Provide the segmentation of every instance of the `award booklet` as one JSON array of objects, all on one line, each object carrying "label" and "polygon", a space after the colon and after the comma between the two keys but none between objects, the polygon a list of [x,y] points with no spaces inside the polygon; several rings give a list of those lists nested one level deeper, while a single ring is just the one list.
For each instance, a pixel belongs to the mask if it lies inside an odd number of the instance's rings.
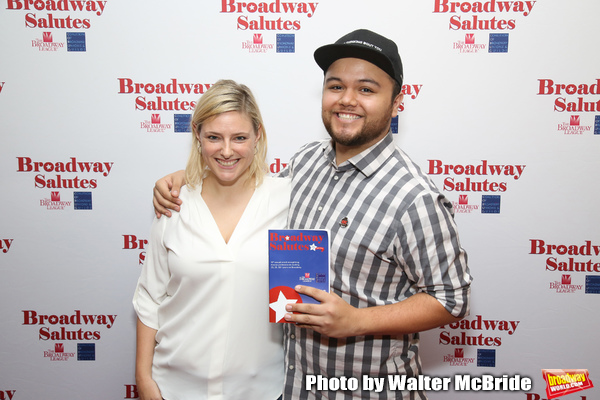
[{"label": "award booklet", "polygon": [[325,230],[298,230],[283,229],[279,230],[269,230],[269,322],[285,322],[284,317],[286,313],[285,306],[290,303],[319,303],[314,298],[297,293],[294,288],[297,284],[314,287],[329,292],[330,288],[329,281],[329,265],[330,261],[329,232]]}]

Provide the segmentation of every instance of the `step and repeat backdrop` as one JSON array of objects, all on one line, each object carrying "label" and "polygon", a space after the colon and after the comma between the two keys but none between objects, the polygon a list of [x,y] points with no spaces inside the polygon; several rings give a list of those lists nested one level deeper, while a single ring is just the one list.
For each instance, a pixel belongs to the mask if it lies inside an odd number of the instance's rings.
[{"label": "step and repeat backdrop", "polygon": [[[531,378],[531,387],[511,390],[476,390],[467,383],[429,392],[430,399],[480,398],[530,400],[548,399],[542,369],[588,369],[590,381],[600,381],[600,313],[600,217],[596,174],[600,169],[600,3],[593,0],[484,1],[322,0],[317,2],[210,0],[203,1],[113,0],[1,0],[0,5],[0,179],[2,186],[0,225],[0,399],[135,399],[135,315],[130,301],[145,257],[153,212],[151,198],[155,180],[185,166],[190,147],[189,117],[197,100],[219,78],[233,79],[251,86],[260,104],[268,133],[270,171],[277,174],[302,144],[327,137],[320,120],[320,96],[323,74],[312,59],[313,50],[357,28],[368,28],[396,40],[405,67],[404,101],[393,127],[397,143],[414,159],[455,205],[457,222],[473,276],[471,315],[460,322],[422,333],[423,372],[428,377],[482,376]],[[600,399],[600,390],[594,388],[563,396],[567,399]]]}]

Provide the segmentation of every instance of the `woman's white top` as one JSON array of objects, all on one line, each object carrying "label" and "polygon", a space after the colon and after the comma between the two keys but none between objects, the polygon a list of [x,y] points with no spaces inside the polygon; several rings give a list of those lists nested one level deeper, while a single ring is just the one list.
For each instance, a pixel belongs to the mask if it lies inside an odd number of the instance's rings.
[{"label": "woman's white top", "polygon": [[153,376],[166,400],[206,399],[275,400],[280,396],[283,386],[283,358],[281,325],[269,323],[268,274],[268,229],[285,229],[290,195],[289,179],[265,177],[263,184],[256,189],[228,243],[224,241],[218,227],[201,195],[201,186],[192,191],[186,187],[181,188],[182,209],[170,218],[155,219],[152,226],[149,247],[133,300],[135,311],[143,324],[157,330],[155,351],[153,361]]}]

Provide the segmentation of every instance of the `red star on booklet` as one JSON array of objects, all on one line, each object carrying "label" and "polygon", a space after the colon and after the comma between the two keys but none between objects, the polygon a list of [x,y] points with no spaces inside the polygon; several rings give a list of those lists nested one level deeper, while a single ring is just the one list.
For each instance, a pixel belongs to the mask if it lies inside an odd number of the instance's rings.
[{"label": "red star on booklet", "polygon": [[285,322],[284,317],[287,312],[285,309],[286,304],[302,303],[300,296],[294,289],[286,286],[277,286],[269,290],[269,317],[270,322]]}]

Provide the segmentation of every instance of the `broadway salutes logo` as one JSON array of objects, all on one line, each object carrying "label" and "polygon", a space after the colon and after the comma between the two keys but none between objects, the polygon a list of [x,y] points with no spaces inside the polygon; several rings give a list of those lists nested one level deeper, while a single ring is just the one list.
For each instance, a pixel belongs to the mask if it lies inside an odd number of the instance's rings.
[{"label": "broadway salutes logo", "polygon": [[146,120],[140,123],[140,128],[145,130],[149,133],[163,133],[166,131],[172,131],[173,127],[173,124],[165,124],[161,123],[161,118],[160,114],[152,114],[150,121]]},{"label": "broadway salutes logo", "polygon": [[539,85],[537,95],[546,96],[557,96],[554,101],[554,112],[560,112],[577,113],[596,112],[600,112],[600,101],[596,96],[600,95],[600,79],[596,79],[593,83],[588,83],[566,82],[568,83],[556,82],[551,79],[538,79]]},{"label": "broadway salutes logo", "polygon": [[481,51],[486,51],[486,44],[476,43],[475,34],[471,33],[466,33],[464,41],[458,41],[453,43],[453,48],[461,53],[477,53]]},{"label": "broadway salutes logo", "polygon": [[556,291],[556,293],[574,293],[583,290],[583,285],[576,285],[572,283],[571,275],[563,274],[560,282],[558,281],[550,282],[549,289]]},{"label": "broadway salutes logo", "polygon": [[44,207],[48,210],[63,210],[67,207],[71,207],[73,201],[61,201],[60,192],[56,191],[52,191],[51,194],[50,199],[46,198],[40,200],[40,206]]},{"label": "broadway salutes logo", "polygon": [[526,17],[530,15],[534,6],[537,1],[508,1],[492,0],[483,2],[479,1],[463,1],[435,0],[433,13],[446,14],[450,15],[448,28],[451,30],[472,30],[501,31],[512,30],[516,28],[517,22],[515,18],[521,16]]},{"label": "broadway salutes logo", "polygon": [[253,36],[252,40],[248,40],[242,43],[242,49],[246,50],[250,53],[266,53],[275,49],[275,43],[264,43],[264,38],[262,34],[256,33]]},{"label": "broadway salutes logo", "polygon": [[75,357],[75,352],[65,352],[64,343],[55,343],[55,346],[53,350],[51,349],[44,352],[44,358],[48,358],[52,361],[67,361],[71,358]]},{"label": "broadway salutes logo", "polygon": [[277,31],[297,31],[301,29],[302,19],[307,18],[312,18],[317,10],[318,3],[294,2],[289,2],[278,0],[269,3],[263,2],[238,2],[235,0],[221,0],[221,13],[230,14],[238,14],[237,23],[237,30],[258,30],[262,31],[266,30]]},{"label": "broadway salutes logo", "polygon": [[90,18],[83,18],[86,16],[101,16],[106,8],[107,1],[69,0],[50,1],[32,0],[7,0],[7,10],[20,11],[25,13],[25,27],[30,28],[55,29],[88,29],[92,26]]},{"label": "broadway salutes logo", "polygon": [[451,366],[467,366],[476,362],[474,357],[465,357],[464,348],[454,348],[454,354],[449,354],[443,357],[443,362]]},{"label": "broadway salutes logo", "polygon": [[579,115],[571,115],[568,124],[567,122],[559,123],[558,126],[558,132],[562,132],[566,135],[581,135],[585,132],[590,132],[593,126],[581,125],[581,119]]},{"label": "broadway salutes logo", "polygon": [[38,48],[39,51],[45,51],[54,52],[65,47],[65,42],[53,42],[53,36],[51,32],[42,32],[42,38],[37,38],[32,40],[32,48]]}]

